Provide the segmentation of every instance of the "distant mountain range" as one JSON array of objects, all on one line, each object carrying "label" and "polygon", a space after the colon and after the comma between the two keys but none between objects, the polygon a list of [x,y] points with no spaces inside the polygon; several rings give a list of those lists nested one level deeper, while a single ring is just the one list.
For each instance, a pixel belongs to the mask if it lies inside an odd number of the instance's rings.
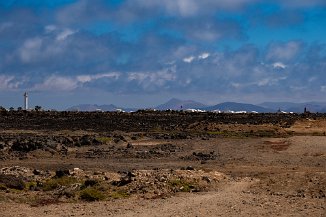
[{"label": "distant mountain range", "polygon": [[[251,104],[232,102],[226,102],[218,104],[211,106],[206,105],[202,103],[191,100],[183,100],[172,98],[172,99],[163,104],[159,105],[154,109],[159,110],[169,110],[167,109],[176,110],[199,109],[201,110],[210,111],[218,110],[223,111],[231,111],[238,112],[240,111],[265,113],[281,111],[289,112],[302,113],[305,107],[309,112],[315,112],[326,113],[326,102],[311,102],[303,103],[281,102],[265,102],[257,105]],[[84,104],[69,107],[66,111],[95,111],[99,110],[104,111],[115,111],[119,109],[126,111],[135,111],[138,109],[132,108],[126,108],[118,107],[112,104],[108,105]]]},{"label": "distant mountain range", "polygon": [[261,113],[274,112],[276,112],[276,110],[255,105],[251,104],[240,103],[232,102],[225,102],[216,105],[204,108],[204,110],[211,111],[215,110],[226,111],[240,111],[253,112],[253,111]]},{"label": "distant mountain range", "polygon": [[191,100],[181,100],[174,98],[173,98],[167,102],[156,107],[155,108],[155,109],[160,110],[165,110],[169,109],[176,110],[195,109],[199,109],[203,108],[208,106],[207,105]]},{"label": "distant mountain range", "polygon": [[304,108],[311,112],[316,112],[325,113],[326,111],[326,102],[308,102],[302,103],[282,102],[265,102],[258,105],[260,106],[272,109],[277,110],[279,109],[283,111],[290,112],[300,113],[304,112]]}]

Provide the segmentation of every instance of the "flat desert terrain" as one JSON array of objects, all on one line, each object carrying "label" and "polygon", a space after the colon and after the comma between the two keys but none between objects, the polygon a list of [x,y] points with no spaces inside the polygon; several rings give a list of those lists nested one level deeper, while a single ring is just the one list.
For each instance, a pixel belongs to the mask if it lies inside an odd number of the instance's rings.
[{"label": "flat desert terrain", "polygon": [[146,111],[131,113],[23,112],[0,112],[0,216],[317,216],[326,217],[326,116],[321,114],[220,114]]}]

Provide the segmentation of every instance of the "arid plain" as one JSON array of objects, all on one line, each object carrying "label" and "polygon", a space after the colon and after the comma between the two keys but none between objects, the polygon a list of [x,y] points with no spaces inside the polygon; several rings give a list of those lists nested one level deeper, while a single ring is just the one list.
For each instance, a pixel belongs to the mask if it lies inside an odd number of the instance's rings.
[{"label": "arid plain", "polygon": [[0,211],[2,216],[326,216],[326,116],[321,114],[227,114],[141,111],[136,113],[36,112],[6,112],[0,112]]}]

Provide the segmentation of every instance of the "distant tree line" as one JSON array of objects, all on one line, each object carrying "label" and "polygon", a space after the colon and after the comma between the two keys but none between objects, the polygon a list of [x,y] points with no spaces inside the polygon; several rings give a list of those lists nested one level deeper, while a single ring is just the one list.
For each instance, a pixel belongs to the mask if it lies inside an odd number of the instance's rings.
[{"label": "distant tree line", "polygon": [[[42,107],[38,105],[33,108],[35,109],[31,109],[37,111],[42,111]],[[7,109],[5,107],[1,106],[0,107],[0,111],[7,111]],[[21,111],[24,109],[21,107],[17,107],[16,111],[17,109],[17,111]],[[15,111],[15,108],[14,107],[10,107],[9,110],[10,111]]]}]

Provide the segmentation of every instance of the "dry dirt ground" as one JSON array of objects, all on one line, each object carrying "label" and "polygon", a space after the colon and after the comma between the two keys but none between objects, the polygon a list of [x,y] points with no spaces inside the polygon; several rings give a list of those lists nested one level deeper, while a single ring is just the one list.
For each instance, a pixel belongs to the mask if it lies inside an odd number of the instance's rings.
[{"label": "dry dirt ground", "polygon": [[[3,140],[2,158],[0,162],[1,174],[23,178],[26,186],[21,190],[13,189],[0,183],[0,216],[317,216],[326,217],[326,118],[315,119],[301,118],[289,127],[264,124],[257,125],[237,124],[206,124],[206,134],[188,133],[184,136],[169,137],[169,132],[150,133],[115,132],[112,136],[83,131],[51,131],[11,129],[2,130],[0,136]],[[102,142],[98,144],[74,145],[63,147],[58,143],[53,149],[41,146],[30,149],[27,142],[21,142],[25,146],[19,146],[10,140],[19,136],[20,141],[25,141],[25,133],[41,140],[46,136],[61,137],[55,141],[61,141],[63,135],[71,137],[71,143],[75,142],[77,137],[86,134]],[[68,177],[75,182],[55,186],[47,191],[46,186],[60,179],[54,177],[57,171],[69,171],[62,177]],[[83,200],[83,190],[92,188],[105,193],[103,197],[91,202]],[[274,134],[254,135],[262,129]],[[6,145],[26,150],[24,152],[6,148]],[[197,128],[205,124],[196,122]],[[77,142],[83,143],[84,139]]]}]

